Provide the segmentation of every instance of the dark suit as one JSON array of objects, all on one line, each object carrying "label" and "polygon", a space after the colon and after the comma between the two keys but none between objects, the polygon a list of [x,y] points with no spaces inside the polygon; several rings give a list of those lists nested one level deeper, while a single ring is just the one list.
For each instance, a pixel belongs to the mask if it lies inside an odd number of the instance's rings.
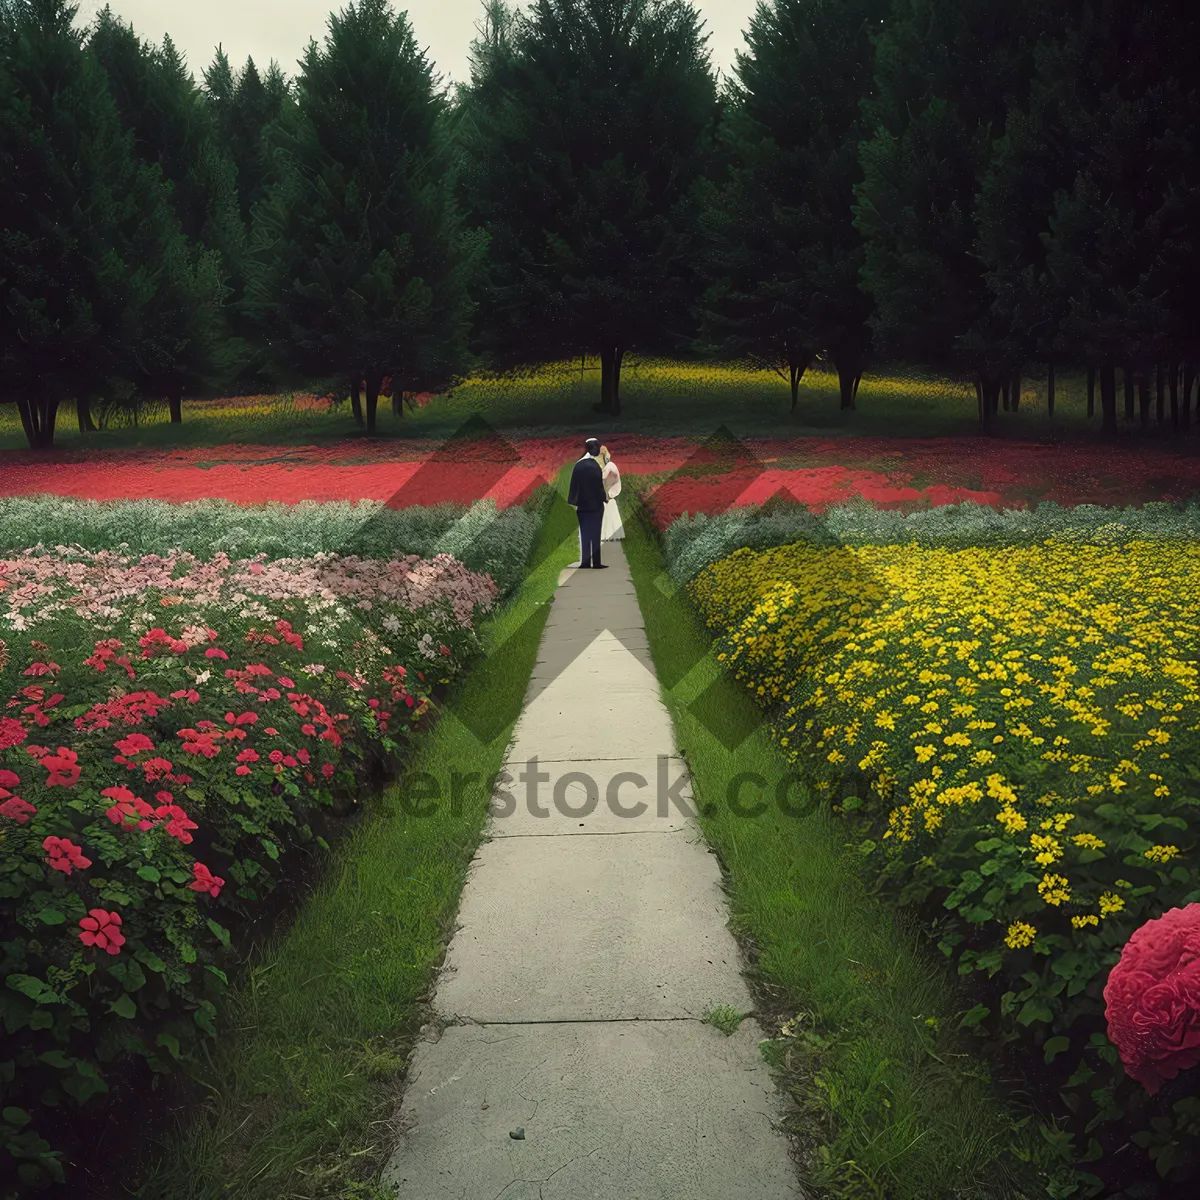
[{"label": "dark suit", "polygon": [[569,486],[568,503],[576,508],[580,531],[581,553],[581,565],[585,567],[600,566],[600,550],[603,513],[607,497],[604,485],[602,469],[597,458],[589,455],[575,464]]}]

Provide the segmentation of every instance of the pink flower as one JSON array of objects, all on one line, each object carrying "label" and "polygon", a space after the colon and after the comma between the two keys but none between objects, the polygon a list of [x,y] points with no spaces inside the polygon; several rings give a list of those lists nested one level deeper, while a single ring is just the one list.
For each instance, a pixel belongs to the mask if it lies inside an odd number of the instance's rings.
[{"label": "pink flower", "polygon": [[57,870],[67,875],[71,874],[74,868],[84,869],[92,865],[91,860],[83,856],[82,849],[68,839],[50,836],[43,841],[43,848],[47,853],[47,862],[51,869]]},{"label": "pink flower", "polygon": [[1128,1073],[1153,1096],[1165,1082],[1200,1062],[1200,902],[1169,911],[1143,925],[1130,936],[1104,987],[1109,1039],[1116,1045]]},{"label": "pink flower", "polygon": [[237,761],[240,763],[250,763],[258,761],[260,756],[254,749],[248,747],[237,754]]},{"label": "pink flower", "polygon": [[215,899],[218,895],[225,882],[224,878],[214,876],[204,864],[197,862],[193,864],[194,880],[187,885],[189,889],[199,892],[206,892]]},{"label": "pink flower", "polygon": [[37,813],[37,808],[32,804],[15,795],[12,795],[0,802],[0,815],[15,821],[20,824],[26,824],[31,817]]},{"label": "pink flower", "polygon": [[106,811],[106,815],[111,822],[119,826],[130,822],[136,823],[138,828],[143,831],[152,827],[154,822],[148,819],[154,815],[154,811],[150,805],[126,787],[119,785],[101,791],[102,796],[113,799],[115,803]]},{"label": "pink flower", "polygon": [[43,662],[35,662],[23,672],[23,676],[41,676],[57,672],[60,668],[58,664],[51,662],[47,663]]},{"label": "pink flower", "polygon": [[327,762],[322,765],[322,773],[326,778],[330,778],[334,772],[334,768],[333,764]]},{"label": "pink flower", "polygon": [[6,769],[0,769],[0,787],[13,788],[19,786],[20,780],[16,773]]},{"label": "pink flower", "polygon": [[219,648],[210,646],[205,652],[205,658],[214,659],[228,660],[228,654]]},{"label": "pink flower", "polygon": [[110,912],[97,908],[90,910],[88,915],[79,921],[80,930],[79,939],[86,946],[94,946],[112,955],[118,954],[126,939],[121,931],[122,920],[118,912]]}]

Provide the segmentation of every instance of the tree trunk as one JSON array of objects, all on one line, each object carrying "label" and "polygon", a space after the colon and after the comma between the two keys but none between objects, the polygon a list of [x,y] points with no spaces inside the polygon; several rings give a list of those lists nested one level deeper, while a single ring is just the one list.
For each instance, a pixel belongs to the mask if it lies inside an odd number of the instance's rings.
[{"label": "tree trunk", "polygon": [[1148,428],[1150,416],[1150,396],[1148,370],[1140,370],[1137,375],[1139,410],[1140,422],[1143,429]]},{"label": "tree trunk", "polygon": [[1011,411],[1015,413],[1019,411],[1022,377],[1019,367],[1014,373],[1012,379],[1010,401]]},{"label": "tree trunk", "polygon": [[80,433],[96,431],[97,429],[90,411],[90,396],[82,392],[77,398],[77,411],[78,425]]},{"label": "tree trunk", "polygon": [[42,393],[31,399],[23,399],[18,402],[24,429],[31,449],[52,449],[58,403],[58,399]]},{"label": "tree trunk", "polygon": [[1096,367],[1090,365],[1087,369],[1087,416],[1090,420],[1094,415],[1094,409],[1096,377]]},{"label": "tree trunk", "polygon": [[172,384],[168,397],[170,412],[170,420],[172,424],[180,424],[182,420],[181,406],[182,392],[181,386],[177,384]]},{"label": "tree trunk", "polygon": [[1179,392],[1179,367],[1178,363],[1173,362],[1167,365],[1167,384],[1169,389],[1171,421],[1174,430],[1178,431],[1180,427]]},{"label": "tree trunk", "polygon": [[364,421],[361,400],[361,381],[356,381],[351,384],[350,394],[352,409],[356,425],[360,428],[364,426]]},{"label": "tree trunk", "polygon": [[1160,361],[1155,368],[1156,423],[1161,426],[1164,422],[1165,416],[1165,377],[1163,365]]},{"label": "tree trunk", "polygon": [[376,428],[376,422],[377,406],[382,376],[377,375],[369,375],[365,380],[366,406],[366,431],[368,435],[374,435]]},{"label": "tree trunk", "polygon": [[857,382],[861,377],[861,364],[857,356],[853,352],[834,353],[834,364],[839,376],[840,410],[854,410],[856,406],[855,400],[857,388]]},{"label": "tree trunk", "polygon": [[1117,428],[1116,367],[1106,364],[1100,368],[1100,381],[1102,420],[1102,433],[1109,436],[1116,435]]},{"label": "tree trunk", "polygon": [[1054,414],[1055,394],[1055,371],[1053,363],[1048,363],[1047,374],[1047,404],[1048,416],[1052,419]]},{"label": "tree trunk", "polygon": [[855,377],[853,389],[853,397],[856,404],[857,394],[860,386],[863,373],[861,367]]},{"label": "tree trunk", "polygon": [[1134,379],[1132,369],[1127,366],[1122,368],[1124,399],[1124,418],[1127,423],[1131,423],[1134,419],[1135,413],[1134,390]]},{"label": "tree trunk", "polygon": [[1009,401],[1010,381],[1006,376],[1000,385],[1000,392],[1003,410],[1006,412],[1009,411],[1010,405]]},{"label": "tree trunk", "polygon": [[1182,423],[1183,430],[1189,429],[1191,419],[1191,394],[1196,374],[1194,365],[1186,362],[1183,369]]},{"label": "tree trunk", "polygon": [[981,425],[985,429],[990,427],[992,418],[996,412],[1002,387],[1002,380],[998,377],[981,373],[977,381],[977,389],[980,400]]},{"label": "tree trunk", "polygon": [[613,415],[617,416],[621,414],[620,380],[624,354],[624,350],[618,347],[613,350],[613,365],[612,408]]},{"label": "tree trunk", "polygon": [[606,413],[612,413],[614,404],[613,399],[615,367],[614,351],[606,348],[600,351],[601,373],[601,399],[595,410]]}]

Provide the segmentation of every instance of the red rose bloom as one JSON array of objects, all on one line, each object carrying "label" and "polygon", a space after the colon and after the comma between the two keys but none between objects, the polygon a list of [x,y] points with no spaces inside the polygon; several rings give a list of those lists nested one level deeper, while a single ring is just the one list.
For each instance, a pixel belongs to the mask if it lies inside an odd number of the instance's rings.
[{"label": "red rose bloom", "polygon": [[125,938],[120,928],[122,920],[119,914],[97,908],[89,911],[89,915],[78,921],[81,930],[79,937],[83,944],[104,950],[111,955],[119,954],[121,946],[125,943]]},{"label": "red rose bloom", "polygon": [[1104,989],[1109,1037],[1118,1049],[1127,1073],[1153,1096],[1165,1082],[1200,1062],[1200,902],[1167,911],[1136,930],[1126,943]]}]

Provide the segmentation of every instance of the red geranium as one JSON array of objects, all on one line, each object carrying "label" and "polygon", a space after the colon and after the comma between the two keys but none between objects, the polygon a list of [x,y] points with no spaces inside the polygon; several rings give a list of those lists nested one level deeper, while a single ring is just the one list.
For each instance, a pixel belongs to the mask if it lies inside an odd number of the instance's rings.
[{"label": "red geranium", "polygon": [[49,835],[43,842],[43,848],[47,853],[47,862],[50,867],[67,875],[71,874],[74,868],[84,869],[92,865],[91,860],[83,856],[81,847],[76,845],[68,839]]},{"label": "red geranium", "polygon": [[111,955],[117,955],[126,939],[120,929],[122,919],[118,913],[95,908],[89,911],[89,915],[78,921],[81,930],[79,937],[83,944],[105,950]]},{"label": "red geranium", "polygon": [[44,756],[41,761],[50,773],[46,781],[46,787],[58,786],[73,787],[79,780],[82,771],[78,764],[78,755],[74,750],[60,746],[57,754]]},{"label": "red geranium", "polygon": [[153,749],[154,745],[153,741],[143,733],[132,733],[115,743],[115,747],[124,755],[133,755],[145,750]]},{"label": "red geranium", "polygon": [[1193,903],[1148,921],[1131,935],[1110,975],[1104,990],[1109,1037],[1117,1047],[1128,1074],[1142,1084],[1150,1095],[1157,1093],[1163,1083],[1200,1062],[1200,903]]},{"label": "red geranium", "polygon": [[138,828],[143,831],[151,828],[154,822],[148,819],[154,815],[154,810],[148,803],[123,786],[116,786],[101,791],[102,796],[113,799],[115,803],[106,811],[106,817],[115,824],[122,825],[127,822],[136,822]]},{"label": "red geranium", "polygon": [[[25,824],[37,811],[37,807],[18,796],[12,795],[0,801],[0,815],[15,821],[20,824]],[[0,794],[7,794],[0,788]]]},{"label": "red geranium", "polygon": [[20,722],[12,718],[0,717],[0,751],[20,744],[26,740],[27,732]]},{"label": "red geranium", "polygon": [[169,835],[176,838],[183,844],[190,844],[192,839],[190,831],[198,828],[197,824],[191,820],[182,808],[173,804],[159,806],[155,811],[155,815],[166,822],[166,830]]},{"label": "red geranium", "polygon": [[218,895],[225,882],[223,878],[214,876],[206,865],[196,862],[193,866],[194,881],[187,885],[189,889],[199,892],[206,892],[215,899]]},{"label": "red geranium", "polygon": [[20,780],[18,776],[10,770],[4,769],[0,769],[0,787],[11,788],[19,786]]}]

